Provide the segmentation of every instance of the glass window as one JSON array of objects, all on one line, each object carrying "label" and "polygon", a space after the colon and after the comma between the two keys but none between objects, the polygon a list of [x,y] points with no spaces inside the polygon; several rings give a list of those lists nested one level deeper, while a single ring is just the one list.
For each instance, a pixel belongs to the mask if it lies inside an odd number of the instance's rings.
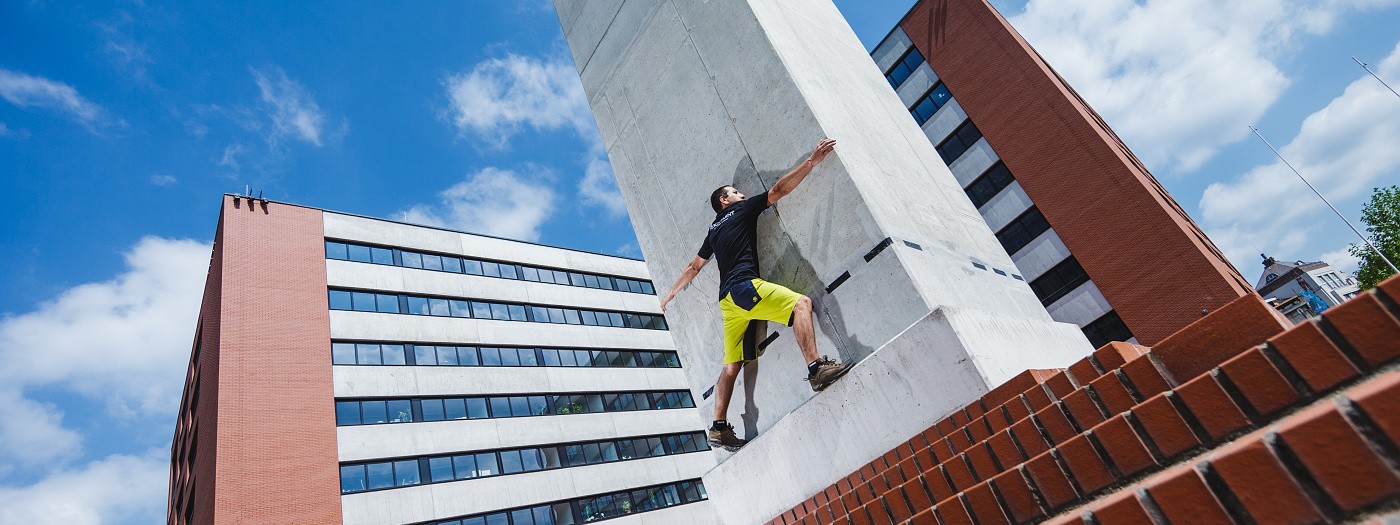
[{"label": "glass window", "polygon": [[615,290],[616,288],[614,283],[613,278],[605,276],[598,276],[600,288],[608,290]]},{"label": "glass window", "polygon": [[444,299],[432,298],[429,301],[430,315],[437,316],[441,316],[445,317],[450,316],[450,312],[448,300]]},{"label": "glass window", "polygon": [[462,366],[477,366],[479,363],[475,347],[457,347],[458,360],[458,364]]},{"label": "glass window", "polygon": [[562,502],[551,505],[550,512],[554,519],[554,525],[575,525],[576,523],[571,503],[566,502]]},{"label": "glass window", "polygon": [[611,326],[616,327],[623,327],[624,325],[622,314],[614,312],[609,312],[608,315],[610,320]]},{"label": "glass window", "polygon": [[485,521],[484,525],[509,525],[507,514],[503,512],[498,513],[485,516]]},{"label": "glass window", "polygon": [[640,393],[633,396],[633,409],[638,410],[649,410],[653,408],[651,404],[650,396]]},{"label": "glass window", "polygon": [[394,462],[394,467],[396,482],[396,486],[406,486],[421,484],[420,472],[417,460],[403,460]]},{"label": "glass window", "polygon": [[602,460],[607,462],[616,461],[619,459],[615,443],[611,442],[604,442],[599,445],[602,457]]},{"label": "glass window", "polygon": [[[444,418],[448,420],[454,420],[467,419],[467,411],[462,398],[449,398],[441,400],[444,410]],[[426,416],[426,408],[425,413]]]},{"label": "glass window", "polygon": [[499,266],[496,262],[483,261],[481,262],[483,275],[494,277],[499,277]]},{"label": "glass window", "polygon": [[501,470],[501,474],[511,474],[521,472],[523,468],[519,451],[515,450],[503,451],[499,453]]},{"label": "glass window", "polygon": [[488,417],[487,404],[486,399],[477,397],[479,398],[467,398],[464,400],[467,407],[468,417],[472,419],[484,418]]},{"label": "glass window", "polygon": [[403,345],[380,345],[382,356],[382,362],[386,365],[407,365],[405,350]]},{"label": "glass window", "polygon": [[548,311],[545,307],[531,306],[531,320],[535,322],[549,322],[549,316]]},{"label": "glass window", "polygon": [[342,493],[350,493],[362,491],[366,489],[366,478],[364,465],[340,466],[341,487]]},{"label": "glass window", "polygon": [[407,298],[408,306],[408,313],[416,315],[428,315],[430,312],[427,298],[410,296]]},{"label": "glass window", "polygon": [[531,348],[522,348],[518,350],[520,366],[538,366],[538,362],[536,358],[535,349]]},{"label": "glass window", "polygon": [[481,263],[476,260],[464,258],[462,262],[463,265],[464,273],[475,275],[482,275]]},{"label": "glass window", "polygon": [[569,282],[565,284],[570,284],[573,286],[583,287],[585,283],[583,275],[578,273],[571,272],[568,274],[569,278]]},{"label": "glass window", "polygon": [[532,267],[526,266],[520,266],[521,271],[522,279],[529,281],[539,281],[539,274],[537,269]]},{"label": "glass window", "polygon": [[382,463],[374,463],[366,465],[368,484],[368,489],[375,489],[388,488],[394,486],[393,470],[392,463],[386,462]]},{"label": "glass window", "polygon": [[489,397],[492,418],[512,417],[509,398],[503,397]]},{"label": "glass window", "polygon": [[354,311],[367,311],[371,312],[376,311],[375,298],[375,294],[364,292],[351,292]]},{"label": "glass window", "polygon": [[636,314],[625,313],[623,314],[624,326],[628,328],[642,328],[640,316]]},{"label": "glass window", "polygon": [[[578,365],[584,367],[595,366],[595,357],[600,353],[596,351],[576,350],[574,352]],[[603,363],[596,363],[599,367]]]},{"label": "glass window", "polygon": [[575,357],[574,351],[570,350],[559,350],[557,351],[561,367],[562,366],[571,367],[578,366]]},{"label": "glass window", "polygon": [[446,346],[436,346],[437,361],[438,365],[447,366],[458,366],[458,355],[456,347]]},{"label": "glass window", "polygon": [[577,466],[585,464],[583,453],[582,445],[564,445],[565,456],[564,458],[566,466]]},{"label": "glass window", "polygon": [[356,353],[354,344],[344,343],[332,343],[333,364],[338,365],[351,365],[356,364]]},{"label": "glass window", "polygon": [[525,307],[520,305],[508,305],[510,321],[526,321],[528,320]]},{"label": "glass window", "polygon": [[401,254],[403,265],[404,267],[415,268],[421,268],[423,267],[421,254],[414,252],[406,251],[402,251]]},{"label": "glass window", "polygon": [[568,324],[578,325],[581,324],[580,316],[578,311],[570,309],[563,310],[565,321]]},{"label": "glass window", "polygon": [[435,347],[422,345],[414,345],[415,361],[416,364],[422,366],[429,366],[437,364]]},{"label": "glass window", "polygon": [[561,364],[558,350],[554,349],[541,349],[540,354],[544,366],[553,367],[561,366]]},{"label": "glass window", "polygon": [[529,409],[529,413],[532,415],[548,415],[548,404],[546,396],[529,396],[527,401]]},{"label": "glass window", "polygon": [[634,441],[630,439],[626,439],[618,441],[617,453],[620,459],[625,460],[634,458],[636,455]]},{"label": "glass window", "polygon": [[362,422],[365,424],[375,424],[386,423],[388,419],[387,409],[384,401],[361,401]]},{"label": "glass window", "polygon": [[654,295],[655,291],[653,285],[649,282],[644,281],[639,283],[641,288],[641,293]]},{"label": "glass window", "polygon": [[664,455],[665,451],[661,438],[657,437],[652,437],[647,439],[647,454],[650,456],[657,456]]},{"label": "glass window", "polygon": [[563,310],[559,308],[548,308],[548,317],[547,321],[551,323],[564,324],[565,320]]},{"label": "glass window", "polygon": [[513,396],[509,398],[512,416],[517,416],[532,415],[529,409],[528,398],[523,396]]},{"label": "glass window", "polygon": [[400,305],[398,296],[393,294],[376,294],[376,301],[377,311],[381,313],[401,313]]},{"label": "glass window", "polygon": [[370,262],[370,252],[369,247],[365,246],[350,244],[352,245],[348,245],[348,252],[349,260],[359,262]]},{"label": "glass window", "polygon": [[492,347],[480,347],[481,361],[483,366],[501,366],[500,349]]},{"label": "glass window", "polygon": [[510,512],[511,517],[510,525],[534,525],[533,514],[531,509],[519,509]]},{"label": "glass window", "polygon": [[514,348],[501,348],[500,351],[502,366],[519,366],[520,364],[518,351]]},{"label": "glass window", "polygon": [[597,288],[601,285],[599,285],[597,276],[585,274],[584,276],[584,286],[591,288]]},{"label": "glass window", "polygon": [[547,469],[552,468],[558,468],[564,466],[560,450],[560,447],[547,447],[541,450],[542,462],[542,467]]},{"label": "glass window", "polygon": [[471,317],[471,309],[468,301],[460,300],[450,300],[450,310],[453,317],[467,318]]},{"label": "glass window", "polygon": [[348,259],[347,248],[345,244],[331,241],[325,241],[326,257],[330,259],[344,260]]},{"label": "glass window", "polygon": [[594,394],[584,395],[584,408],[586,413],[600,413],[604,411],[602,399],[600,395]]},{"label": "glass window", "polygon": [[680,400],[680,406],[687,408],[694,408],[695,406],[692,398],[689,392],[680,392],[676,393]]},{"label": "glass window", "polygon": [[452,457],[437,457],[428,459],[430,479],[433,482],[452,481],[455,477]]},{"label": "glass window", "polygon": [[667,352],[661,354],[658,361],[664,360],[665,365],[663,366],[674,368],[680,367],[678,356],[676,353]]},{"label": "glass window", "polygon": [[472,302],[473,318],[480,319],[491,319],[490,304],[483,302],[477,302]]},{"label": "glass window", "polygon": [[471,454],[466,454],[452,457],[456,479],[460,480],[475,477],[476,468],[475,467],[475,456]]},{"label": "glass window", "polygon": [[582,310],[580,313],[582,324],[589,326],[596,326],[597,322],[594,316],[594,312],[586,310]]},{"label": "glass window", "polygon": [[538,506],[533,509],[534,519],[534,525],[557,525],[552,518],[549,506]]},{"label": "glass window", "polygon": [[360,409],[360,402],[352,401],[335,402],[336,422],[338,426],[358,425],[361,424]]},{"label": "glass window", "polygon": [[543,469],[543,452],[539,449],[532,448],[520,450],[522,469],[525,471],[531,471]]},{"label": "glass window", "polygon": [[409,400],[390,400],[386,402],[389,421],[394,423],[413,422],[413,416],[411,408],[411,404]]},{"label": "glass window", "polygon": [[461,259],[454,257],[441,256],[443,270],[454,273],[463,273]]},{"label": "glass window", "polygon": [[392,249],[372,247],[370,249],[371,262],[376,264],[387,265],[394,265]]},{"label": "glass window", "polygon": [[329,308],[333,310],[353,310],[353,303],[350,292],[338,290],[328,290],[329,300]]},{"label": "glass window", "polygon": [[490,305],[491,311],[492,319],[499,320],[510,320],[507,305],[494,303]]},{"label": "glass window", "polygon": [[500,470],[497,461],[496,455],[493,453],[476,454],[476,470],[477,476],[488,476],[500,473]]},{"label": "glass window", "polygon": [[421,401],[423,417],[423,421],[440,421],[445,419],[444,405],[442,399],[425,399]]},{"label": "glass window", "polygon": [[443,268],[441,257],[436,255],[425,255],[422,256],[424,270],[425,269],[434,270],[442,270]]},{"label": "glass window", "polygon": [[515,265],[503,264],[499,264],[499,271],[500,277],[511,279],[518,279],[518,277]]},{"label": "glass window", "polygon": [[357,360],[358,364],[369,365],[377,365],[382,364],[379,345],[375,344],[356,344]]}]

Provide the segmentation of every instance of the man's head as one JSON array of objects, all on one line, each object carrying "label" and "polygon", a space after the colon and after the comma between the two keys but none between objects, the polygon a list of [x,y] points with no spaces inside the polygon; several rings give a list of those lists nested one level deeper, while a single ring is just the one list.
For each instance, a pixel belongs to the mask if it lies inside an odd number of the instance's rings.
[{"label": "man's head", "polygon": [[713,209],[717,213],[733,204],[744,200],[745,196],[732,186],[727,185],[716,189],[711,194],[710,201]]}]

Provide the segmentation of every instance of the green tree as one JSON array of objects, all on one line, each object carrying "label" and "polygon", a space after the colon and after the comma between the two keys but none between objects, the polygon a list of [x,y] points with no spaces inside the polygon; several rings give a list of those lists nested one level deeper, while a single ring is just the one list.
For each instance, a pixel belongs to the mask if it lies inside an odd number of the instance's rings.
[{"label": "green tree", "polygon": [[[1400,261],[1400,186],[1391,186],[1387,188],[1378,187],[1374,189],[1370,202],[1363,207],[1361,220],[1365,224],[1369,239],[1391,262]],[[1370,289],[1393,274],[1391,269],[1368,245],[1352,243],[1349,249],[1351,254],[1361,260],[1357,277],[1359,287],[1363,290]]]}]

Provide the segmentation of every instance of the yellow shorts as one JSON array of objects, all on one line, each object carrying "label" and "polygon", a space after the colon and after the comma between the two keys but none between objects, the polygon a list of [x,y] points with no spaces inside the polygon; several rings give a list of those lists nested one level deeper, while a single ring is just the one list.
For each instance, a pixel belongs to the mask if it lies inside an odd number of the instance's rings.
[{"label": "yellow shorts", "polygon": [[[757,278],[751,280],[752,290],[748,290],[746,286],[737,285],[719,302],[724,324],[724,364],[757,359],[757,341],[745,337],[751,320],[757,320],[777,322],[790,325],[792,321],[793,311],[801,295],[781,285],[770,283]],[[734,296],[736,292],[746,294],[736,301]]]}]

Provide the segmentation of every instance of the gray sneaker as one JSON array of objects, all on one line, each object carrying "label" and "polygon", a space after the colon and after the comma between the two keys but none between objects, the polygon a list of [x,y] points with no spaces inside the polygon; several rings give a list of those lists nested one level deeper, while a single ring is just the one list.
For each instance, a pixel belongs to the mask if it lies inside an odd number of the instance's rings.
[{"label": "gray sneaker", "polygon": [[822,358],[817,361],[818,365],[816,371],[810,372],[807,379],[814,391],[821,391],[845,374],[849,369],[851,365],[837,362],[824,355]]},{"label": "gray sneaker", "polygon": [[732,452],[737,450],[747,444],[747,440],[738,438],[731,424],[725,423],[717,428],[713,426],[707,430],[707,435],[709,443],[713,446],[725,449]]}]

